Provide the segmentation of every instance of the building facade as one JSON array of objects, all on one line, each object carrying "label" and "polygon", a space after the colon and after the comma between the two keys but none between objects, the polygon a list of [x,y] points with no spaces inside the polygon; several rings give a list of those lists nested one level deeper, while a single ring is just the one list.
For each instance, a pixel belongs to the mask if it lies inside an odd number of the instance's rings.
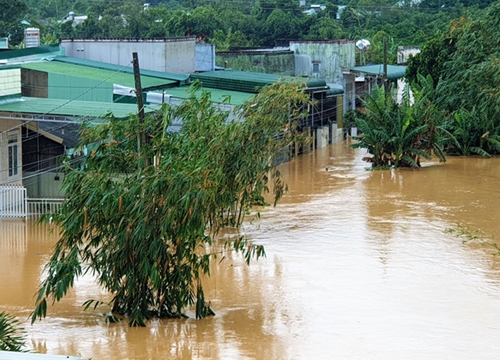
[{"label": "building facade", "polygon": [[158,40],[62,40],[60,46],[64,48],[67,56],[84,59],[119,65],[124,67],[131,66],[132,56],[132,52],[137,52],[141,69],[182,74],[188,74],[196,71],[196,41],[194,37],[184,37]]}]

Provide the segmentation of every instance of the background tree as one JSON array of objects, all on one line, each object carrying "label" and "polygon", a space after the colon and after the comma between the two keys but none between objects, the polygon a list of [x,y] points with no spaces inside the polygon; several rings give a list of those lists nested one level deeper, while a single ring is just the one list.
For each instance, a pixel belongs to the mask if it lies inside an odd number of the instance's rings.
[{"label": "background tree", "polygon": [[22,42],[24,35],[24,29],[21,24],[21,21],[28,8],[26,4],[21,0],[0,0],[0,37],[8,37],[10,44],[15,46]]},{"label": "background tree", "polygon": [[430,40],[421,48],[421,52],[409,58],[405,76],[411,83],[417,80],[419,74],[425,76],[430,75],[435,83],[436,83],[445,76],[444,71],[445,63],[450,60],[455,50],[456,39],[455,39],[449,35],[439,35],[435,38]]}]

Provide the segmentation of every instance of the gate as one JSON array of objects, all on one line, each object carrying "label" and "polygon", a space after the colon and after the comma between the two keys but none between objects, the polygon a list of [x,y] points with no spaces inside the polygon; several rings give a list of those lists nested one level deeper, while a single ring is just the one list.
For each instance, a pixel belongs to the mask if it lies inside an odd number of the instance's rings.
[{"label": "gate", "polygon": [[11,185],[13,186],[6,185],[2,185],[0,188],[0,218],[10,218],[27,217],[27,195],[26,190],[23,186]]}]

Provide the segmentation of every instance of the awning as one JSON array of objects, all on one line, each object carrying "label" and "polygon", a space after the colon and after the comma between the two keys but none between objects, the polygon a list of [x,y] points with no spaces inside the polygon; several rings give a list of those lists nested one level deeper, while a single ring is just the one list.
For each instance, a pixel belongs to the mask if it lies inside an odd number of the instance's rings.
[{"label": "awning", "polygon": [[[374,65],[358,66],[349,70],[353,72],[366,75],[367,76],[384,77],[384,64],[376,64]],[[394,65],[387,65],[387,79],[392,80],[399,79],[404,77],[406,72],[406,66]]]}]

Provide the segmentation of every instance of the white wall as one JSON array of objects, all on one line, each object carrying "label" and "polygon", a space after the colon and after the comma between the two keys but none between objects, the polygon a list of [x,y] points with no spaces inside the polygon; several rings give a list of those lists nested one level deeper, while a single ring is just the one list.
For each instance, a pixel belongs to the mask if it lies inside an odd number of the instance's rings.
[{"label": "white wall", "polygon": [[5,69],[0,71],[0,98],[6,96],[17,95],[21,94],[21,69]]},{"label": "white wall", "polygon": [[[290,41],[290,50],[294,51],[296,63],[296,76],[306,75],[304,76],[318,77],[325,80],[327,84],[335,85],[341,88],[344,86],[344,80],[343,69],[352,69],[355,65],[355,45],[354,41],[346,40],[330,40],[326,41]],[[319,62],[319,71],[317,74],[313,72],[313,62]]]},{"label": "white wall", "polygon": [[64,49],[67,56],[113,64],[124,66],[131,66],[133,52],[138,52],[139,64],[142,69],[183,74],[193,73],[195,70],[195,38],[182,38],[180,39],[152,40],[140,40],[136,41],[120,40],[62,40],[61,45]]},{"label": "white wall", "polygon": [[[20,127],[21,121],[9,120],[0,119],[0,184],[5,184],[18,185],[22,184],[22,141]],[[17,134],[17,158],[18,160],[17,175],[9,176],[8,138],[10,134]]]}]

